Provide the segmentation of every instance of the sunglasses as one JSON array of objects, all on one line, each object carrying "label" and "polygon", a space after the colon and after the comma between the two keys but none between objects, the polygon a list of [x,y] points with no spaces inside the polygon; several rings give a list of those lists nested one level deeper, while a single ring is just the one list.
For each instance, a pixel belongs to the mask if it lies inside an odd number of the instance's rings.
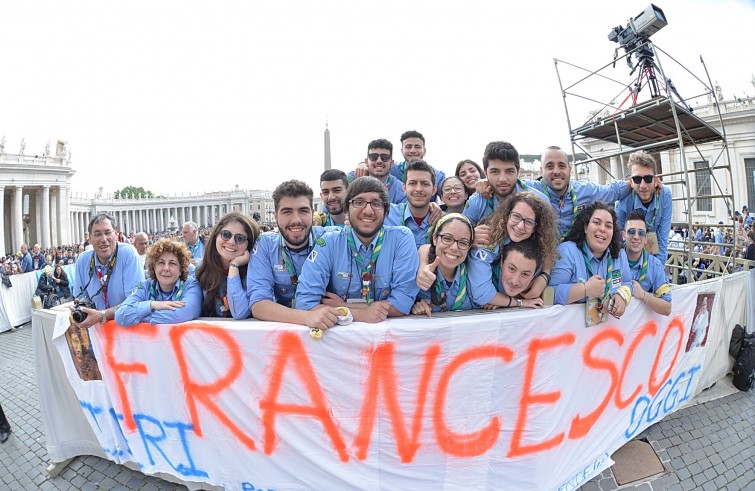
[{"label": "sunglasses", "polygon": [[233,237],[235,244],[242,244],[247,241],[247,236],[239,233],[234,235],[233,233],[227,230],[222,230],[219,235],[225,242],[230,241]]},{"label": "sunglasses", "polygon": [[387,162],[391,159],[391,155],[390,154],[378,153],[369,153],[368,156],[369,160],[375,162],[379,159],[383,162]]},{"label": "sunglasses", "polygon": [[632,236],[637,235],[641,237],[645,237],[646,235],[646,230],[640,229],[631,228],[626,231],[627,234]]},{"label": "sunglasses", "polygon": [[644,179],[644,182],[648,184],[652,183],[655,177],[654,175],[647,175],[643,176],[632,176],[631,178],[634,184],[638,184],[639,185]]}]

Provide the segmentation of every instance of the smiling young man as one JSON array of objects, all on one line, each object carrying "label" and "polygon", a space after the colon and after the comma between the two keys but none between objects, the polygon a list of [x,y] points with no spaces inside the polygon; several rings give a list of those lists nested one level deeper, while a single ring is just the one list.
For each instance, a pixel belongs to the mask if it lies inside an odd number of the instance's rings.
[{"label": "smiling young man", "polygon": [[336,169],[329,169],[322,173],[320,177],[320,197],[325,208],[324,212],[315,213],[315,224],[325,226],[333,226],[344,227],[346,217],[345,210],[345,199],[349,184],[347,176],[343,171]]},{"label": "smiling young man", "polygon": [[[393,211],[391,215],[395,214],[398,219],[395,224],[405,226],[411,230],[414,237],[417,248],[428,243],[428,233],[431,227],[431,213],[430,206],[432,198],[436,193],[437,189],[435,185],[435,174],[433,168],[423,160],[418,160],[408,164],[406,168],[406,181],[403,188],[407,198],[407,202],[397,206],[393,206]],[[394,224],[393,220],[386,223]]]},{"label": "smiling young man", "polygon": [[88,328],[98,323],[114,318],[116,308],[144,279],[144,273],[137,256],[136,250],[130,245],[117,242],[116,224],[113,218],[105,213],[98,213],[91,220],[88,227],[92,249],[84,252],[77,258],[72,293],[75,298],[89,297],[94,302],[96,309],[82,307],[82,311],[87,314],[87,318],[79,324],[79,328]]},{"label": "smiling young man", "polygon": [[321,305],[333,307],[348,306],[355,321],[375,323],[384,320],[388,317],[408,315],[419,290],[415,282],[418,265],[418,258],[414,240],[410,231],[404,227],[384,226],[385,217],[390,211],[388,192],[378,179],[367,176],[355,180],[350,185],[346,199],[346,211],[351,225],[340,230],[326,233],[317,242],[304,265],[296,294],[296,308],[312,312]]},{"label": "smiling young man", "polygon": [[623,229],[628,215],[634,210],[642,210],[645,214],[645,219],[647,227],[646,244],[646,250],[659,259],[662,264],[666,263],[668,252],[668,241],[671,228],[672,204],[672,197],[670,188],[666,186],[657,189],[655,176],[656,164],[655,159],[648,153],[643,150],[630,154],[627,165],[633,192],[620,200],[616,209],[619,225]]},{"label": "smiling young man", "polygon": [[644,211],[634,209],[627,217],[623,233],[626,253],[633,280],[633,296],[646,304],[656,313],[667,316],[671,313],[671,303],[672,299],[669,285],[664,272],[664,267],[656,257],[649,254],[645,249],[647,230]]},{"label": "smiling young man", "polygon": [[548,198],[538,190],[532,189],[518,179],[520,167],[519,154],[512,144],[502,141],[490,142],[486,147],[483,158],[483,166],[489,184],[493,191],[493,196],[488,198],[478,192],[469,198],[463,214],[469,218],[475,225],[496,208],[499,203],[516,191],[529,190],[548,202]]},{"label": "smiling young man", "polygon": [[[367,175],[376,178],[382,182],[389,193],[390,203],[399,204],[406,202],[406,198],[401,181],[391,174],[390,170],[394,163],[392,158],[393,144],[389,141],[385,139],[378,139],[369,142],[366,157],[364,163],[367,167]],[[357,175],[355,170],[349,173],[349,179],[354,180]]]},{"label": "smiling young man", "polygon": [[335,324],[337,312],[334,308],[326,308],[310,313],[295,309],[293,300],[297,290],[304,262],[314,246],[317,239],[327,230],[332,228],[313,227],[313,190],[305,183],[298,180],[290,180],[282,183],[273,191],[276,221],[279,232],[264,232],[253,247],[247,272],[247,290],[249,297],[251,312],[255,319],[292,323],[325,329]]}]

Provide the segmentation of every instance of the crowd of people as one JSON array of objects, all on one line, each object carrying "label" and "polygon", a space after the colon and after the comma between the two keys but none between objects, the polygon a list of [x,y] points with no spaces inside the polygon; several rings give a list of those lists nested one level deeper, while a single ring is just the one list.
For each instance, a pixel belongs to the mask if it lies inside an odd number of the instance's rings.
[{"label": "crowd of people", "polygon": [[[639,150],[628,157],[628,178],[603,185],[571,180],[572,167],[564,150],[551,146],[541,155],[542,177],[536,180],[519,179],[519,154],[513,145],[499,140],[486,145],[481,165],[471,160],[460,161],[451,177],[425,162],[425,138],[417,131],[407,131],[401,137],[402,162],[395,162],[393,144],[384,138],[369,142],[365,160],[352,170],[326,170],[319,180],[323,211],[313,210],[314,191],[299,179],[282,182],[273,192],[275,230],[266,230],[248,215],[232,212],[204,231],[193,222],[186,222],[178,234],[121,236],[114,218],[102,212],[91,219],[84,244],[41,252],[36,245],[30,254],[23,245],[20,260],[22,270],[74,262],[76,273],[70,293],[79,300],[88,299],[77,307],[84,314],[80,329],[111,319],[126,327],[142,322],[175,324],[202,316],[289,322],[326,330],[338,323],[347,307],[354,321],[375,322],[400,315],[428,315],[446,310],[539,308],[546,304],[584,304],[587,325],[622,316],[633,299],[659,314],[669,315],[672,301],[665,265],[669,249],[678,246],[677,231],[671,229],[671,192],[656,175],[658,165],[650,154]],[[755,254],[751,219],[746,208],[740,216],[741,236],[748,236],[749,243],[732,244],[728,249]],[[720,229],[707,231],[714,245],[726,240]],[[706,229],[693,229],[697,242],[705,242]],[[50,281],[56,287],[57,266]]]}]

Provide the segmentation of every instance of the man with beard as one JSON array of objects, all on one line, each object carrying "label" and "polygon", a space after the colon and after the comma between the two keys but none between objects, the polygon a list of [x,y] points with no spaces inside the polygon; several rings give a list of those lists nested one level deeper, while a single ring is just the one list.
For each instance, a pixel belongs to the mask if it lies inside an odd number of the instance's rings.
[{"label": "man with beard", "polygon": [[[394,162],[392,158],[393,144],[389,141],[385,139],[372,140],[368,145],[368,151],[364,163],[367,168],[367,175],[374,177],[381,181],[389,192],[390,202],[396,204],[400,204],[406,202],[406,197],[402,187],[402,182],[391,174],[390,170]],[[353,181],[357,175],[355,170],[349,173],[348,178]]]},{"label": "man with beard", "polygon": [[[493,196],[488,198],[482,194],[477,193],[470,197],[464,210],[463,214],[469,218],[475,225],[496,208],[499,203],[516,191],[529,190],[547,202],[548,198],[541,192],[531,188],[518,179],[520,165],[518,152],[510,143],[502,141],[493,141],[486,146],[483,158],[483,165],[489,185],[492,189]],[[481,243],[486,235],[475,229],[476,242]]]},{"label": "man with beard", "polygon": [[549,146],[541,156],[541,165],[542,181],[536,180],[525,180],[526,185],[533,189],[540,191],[547,197],[557,216],[559,230],[562,237],[566,236],[580,210],[594,201],[602,201],[612,203],[625,197],[629,194],[630,188],[626,181],[616,180],[606,185],[600,185],[587,181],[570,181],[572,166],[566,153],[560,148],[556,146]]},{"label": "man with beard", "polygon": [[338,231],[325,233],[317,242],[304,265],[296,295],[297,308],[314,312],[321,304],[333,307],[348,306],[355,321],[375,323],[383,321],[388,317],[407,315],[413,306],[418,290],[415,280],[418,266],[418,256],[411,232],[404,227],[384,226],[385,217],[390,211],[389,193],[378,179],[368,176],[357,179],[350,185],[346,199],[346,210],[350,225]]},{"label": "man with beard", "polygon": [[310,312],[294,309],[294,298],[304,262],[314,246],[317,239],[327,230],[338,230],[333,227],[313,227],[313,190],[305,183],[298,180],[290,180],[280,184],[273,193],[275,217],[279,232],[264,232],[253,247],[247,272],[247,290],[250,300],[251,312],[254,318],[261,320],[284,322],[305,325],[312,328],[326,329],[336,323],[338,312],[335,308],[324,306],[316,311]]},{"label": "man with beard", "polygon": [[648,153],[644,151],[637,151],[630,155],[627,164],[633,192],[620,200],[616,209],[619,226],[623,229],[627,217],[631,211],[639,209],[645,213],[647,232],[645,248],[651,254],[658,258],[662,264],[666,263],[668,251],[668,241],[671,228],[672,206],[672,195],[669,187],[658,188],[655,174],[656,164],[655,159]]},{"label": "man with beard", "polygon": [[325,211],[317,212],[314,215],[315,224],[325,226],[333,226],[344,227],[346,216],[344,210],[344,202],[348,187],[348,180],[347,176],[343,171],[335,169],[329,169],[322,173],[320,179],[320,186],[321,190],[320,195]]},{"label": "man with beard", "polygon": [[139,262],[135,248],[129,244],[117,242],[116,221],[107,213],[98,213],[91,220],[88,227],[92,249],[81,253],[76,262],[72,293],[78,300],[86,296],[94,302],[96,309],[84,307],[80,309],[88,315],[78,326],[82,328],[88,328],[98,323],[113,319],[116,308],[144,279],[144,272]]},{"label": "man with beard", "polygon": [[633,297],[645,303],[656,313],[667,316],[671,314],[671,303],[672,299],[669,285],[664,272],[663,264],[654,256],[649,254],[645,249],[647,230],[644,211],[640,210],[633,210],[627,217],[623,234],[627,258],[632,275],[633,291]]},{"label": "man with beard", "polygon": [[431,227],[430,218],[431,214],[430,207],[431,200],[437,189],[435,185],[435,173],[432,167],[423,160],[417,160],[408,164],[406,168],[406,181],[403,188],[408,201],[400,205],[392,207],[394,211],[398,211],[397,215],[400,220],[395,224],[405,226],[411,230],[414,236],[416,248],[428,243],[428,232]]}]

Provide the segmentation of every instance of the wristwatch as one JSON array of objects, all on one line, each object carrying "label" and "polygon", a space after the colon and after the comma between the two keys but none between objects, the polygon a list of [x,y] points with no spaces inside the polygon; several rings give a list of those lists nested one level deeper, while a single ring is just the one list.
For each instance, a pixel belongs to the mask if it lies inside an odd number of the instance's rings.
[{"label": "wristwatch", "polygon": [[522,303],[523,303],[522,299],[517,298],[516,301],[517,299],[517,307],[522,307]]},{"label": "wristwatch", "polygon": [[106,321],[106,311],[104,310],[102,310],[100,311],[101,315],[101,323],[107,322]]}]

